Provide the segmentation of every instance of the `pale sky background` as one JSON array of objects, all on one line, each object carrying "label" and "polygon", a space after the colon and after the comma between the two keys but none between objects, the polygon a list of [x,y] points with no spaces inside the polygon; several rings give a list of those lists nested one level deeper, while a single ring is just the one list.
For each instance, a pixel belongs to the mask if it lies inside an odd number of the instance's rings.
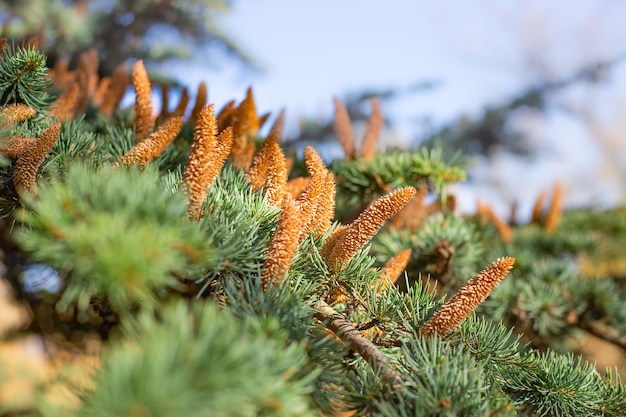
[{"label": "pale sky background", "polygon": [[[428,116],[436,125],[467,115],[476,115],[489,103],[498,103],[535,81],[569,75],[587,63],[611,58],[626,50],[626,2],[615,0],[558,1],[484,0],[469,2],[446,0],[437,1],[307,0],[236,0],[230,13],[217,22],[264,69],[264,73],[252,73],[229,59],[194,67],[186,65],[173,69],[194,88],[203,79],[209,86],[209,98],[218,108],[231,99],[242,100],[247,86],[253,86],[259,112],[277,113],[283,107],[287,113],[287,136],[295,135],[300,118],[330,120],[333,110],[332,97],[369,88],[400,88],[424,81],[439,82],[437,89],[411,94],[383,108],[383,113],[397,128],[381,137],[383,142],[408,143],[425,132],[415,120]],[[472,210],[477,195],[503,213],[512,200],[520,202],[520,217],[527,217],[533,201],[543,188],[551,187],[556,179],[564,185],[566,205],[590,204],[603,206],[625,202],[626,158],[626,105],[626,66],[625,62],[611,72],[611,83],[601,86],[571,88],[556,97],[553,103],[559,105],[545,117],[522,112],[513,122],[517,127],[531,133],[531,140],[549,149],[530,162],[505,154],[489,162],[477,162],[471,169],[474,185],[457,187],[464,210]],[[604,146],[600,148],[590,135],[588,126],[564,111],[563,107],[593,115],[595,132],[602,132]]]}]

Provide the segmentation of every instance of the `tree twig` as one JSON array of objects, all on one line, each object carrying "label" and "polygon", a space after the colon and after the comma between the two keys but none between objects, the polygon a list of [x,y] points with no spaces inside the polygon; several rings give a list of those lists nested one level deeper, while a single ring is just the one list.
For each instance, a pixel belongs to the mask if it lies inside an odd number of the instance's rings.
[{"label": "tree twig", "polygon": [[623,349],[626,349],[626,334],[620,334],[620,332],[613,327],[599,321],[595,321],[584,317],[578,322],[578,327],[590,333],[591,334],[609,342]]},{"label": "tree twig", "polygon": [[324,323],[326,327],[334,332],[340,339],[349,344],[350,348],[355,351],[373,366],[381,370],[384,376],[390,380],[394,390],[399,389],[403,383],[403,379],[396,369],[390,364],[388,359],[382,353],[379,349],[348,321],[346,317],[336,311],[324,301],[318,301],[315,305],[315,317]]}]

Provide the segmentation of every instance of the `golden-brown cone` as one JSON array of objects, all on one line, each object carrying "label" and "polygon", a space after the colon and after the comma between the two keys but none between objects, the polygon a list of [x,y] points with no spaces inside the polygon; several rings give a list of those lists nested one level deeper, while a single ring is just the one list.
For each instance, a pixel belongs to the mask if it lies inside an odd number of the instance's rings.
[{"label": "golden-brown cone", "polygon": [[142,60],[138,60],[134,65],[132,69],[132,83],[136,92],[135,109],[135,136],[140,140],[148,136],[153,131],[155,120],[151,97],[151,84],[146,70]]},{"label": "golden-brown cone", "polygon": [[79,86],[77,83],[73,83],[50,105],[51,109],[50,113],[56,117],[60,120],[66,119],[70,119],[74,116],[74,112],[79,96]]},{"label": "golden-brown cone", "polygon": [[219,130],[221,131],[232,124],[233,114],[236,109],[236,105],[235,107],[236,102],[235,100],[231,100],[223,106],[219,112],[217,117]]},{"label": "golden-brown cone", "polygon": [[200,110],[196,123],[194,133],[194,138],[183,176],[183,182],[189,195],[189,213],[191,217],[197,220],[200,215],[200,209],[205,199],[208,188],[206,170],[214,158],[215,144],[217,136],[217,122],[214,113],[214,104],[210,105]]},{"label": "golden-brown cone", "polygon": [[268,284],[280,282],[286,274],[298,248],[298,238],[300,233],[301,221],[298,210],[294,201],[289,194],[285,194],[283,199],[281,216],[276,230],[272,235],[268,244],[267,251],[267,258],[262,267],[263,287],[267,287]]},{"label": "golden-brown cone", "polygon": [[329,261],[328,266],[334,271],[341,270],[353,257],[378,231],[382,227],[386,220],[393,216],[405,205],[409,202],[416,192],[415,188],[409,186],[397,190],[378,199],[370,204],[348,228],[339,241],[337,241],[329,257]]},{"label": "golden-brown cone", "polygon": [[543,189],[537,198],[533,206],[531,222],[538,225],[541,221],[543,207],[547,194],[547,190]]},{"label": "golden-brown cone", "polygon": [[212,157],[205,169],[202,176],[203,187],[204,191],[200,197],[195,201],[193,207],[190,200],[189,213],[191,218],[198,219],[200,218],[202,205],[206,197],[206,193],[223,167],[225,161],[229,153],[232,146],[232,128],[230,127],[221,132],[217,138],[212,153]]},{"label": "golden-brown cone", "polygon": [[325,180],[325,175],[321,173],[311,176],[306,188],[298,197],[295,201],[300,212],[303,224],[300,239],[301,241],[312,232],[314,226],[317,222],[315,220],[315,212],[319,204],[319,197],[323,189]]},{"label": "golden-brown cone", "polygon": [[[269,150],[272,143],[278,144],[278,142],[275,135],[270,134],[266,138],[261,145],[261,146],[249,165],[246,172],[246,177],[251,184],[254,191],[262,187],[266,180],[269,164]],[[236,165],[237,169],[241,167]]]},{"label": "golden-brown cone", "polygon": [[373,160],[376,154],[376,149],[383,124],[383,118],[379,102],[377,98],[372,98],[371,102],[372,104],[372,112],[369,118],[365,134],[361,146],[360,157],[367,161]]},{"label": "golden-brown cone", "polygon": [[125,155],[121,159],[122,164],[127,166],[138,165],[142,168],[146,166],[151,161],[158,157],[165,149],[176,137],[179,133],[182,127],[183,117],[172,117],[159,127],[156,131],[136,145]]},{"label": "golden-brown cone", "polygon": [[316,208],[313,215],[314,222],[311,226],[312,230],[316,230],[316,235],[319,236],[326,233],[332,223],[332,221],[335,216],[335,199],[336,195],[335,178],[332,172],[328,171],[325,176],[324,186],[320,194]]},{"label": "golden-brown cone", "polygon": [[286,110],[282,109],[272,125],[270,132],[268,136],[270,136],[274,137],[280,142],[282,138],[283,134],[284,127],[285,121],[285,111]]},{"label": "golden-brown cone", "polygon": [[169,116],[169,84],[165,83],[160,83],[161,105],[161,109],[158,118],[159,121],[165,119]]},{"label": "golden-brown cone", "polygon": [[268,151],[268,170],[265,185],[265,194],[270,205],[279,206],[282,202],[286,193],[288,175],[286,167],[285,157],[282,150],[278,144],[271,142]]},{"label": "golden-brown cone", "polygon": [[328,237],[325,241],[323,245],[320,253],[322,258],[328,266],[330,263],[330,256],[335,246],[338,241],[344,234],[348,230],[348,225],[339,225]]},{"label": "golden-brown cone", "polygon": [[0,146],[0,153],[4,156],[8,158],[14,158],[20,155],[33,144],[35,140],[31,138],[27,137],[17,136],[13,136],[7,138],[3,140]]},{"label": "golden-brown cone", "polygon": [[99,108],[99,113],[103,115],[111,115],[116,110],[124,95],[128,86],[130,79],[129,75],[124,64],[120,64],[115,69],[111,75],[111,80],[109,87],[102,100],[102,103]]},{"label": "golden-brown cone", "polygon": [[22,122],[31,118],[36,114],[36,110],[24,104],[10,104],[1,108],[2,119],[0,117],[0,127],[5,127],[10,124],[18,122]]},{"label": "golden-brown cone", "polygon": [[388,260],[382,269],[380,276],[380,281],[378,289],[382,290],[395,283],[407,266],[411,256],[412,250],[407,248],[401,251],[396,255]]},{"label": "golden-brown cone", "polygon": [[258,117],[258,129],[261,129],[264,124],[266,123],[272,113],[268,112]]},{"label": "golden-brown cone", "polygon": [[389,227],[397,230],[401,229],[414,230],[423,224],[424,221],[429,214],[429,209],[425,206],[424,201],[428,193],[426,185],[418,187],[416,196],[395,215],[389,222]]},{"label": "golden-brown cone", "polygon": [[269,159],[268,161],[269,146],[269,142],[264,142],[259,150],[256,154],[249,168],[246,172],[246,178],[250,183],[253,190],[257,190],[261,188],[265,182],[267,174]]},{"label": "golden-brown cone", "polygon": [[69,66],[69,61],[64,58],[59,58],[55,63],[54,67],[48,72],[49,77],[52,78],[54,86],[60,90],[66,89],[70,84],[70,83],[74,82],[76,77],[75,73],[68,70]]},{"label": "golden-brown cone", "polygon": [[297,177],[288,181],[287,188],[287,192],[295,199],[305,190],[308,183],[310,179],[309,177]]},{"label": "golden-brown cone", "polygon": [[235,134],[242,135],[253,138],[257,136],[260,127],[258,115],[257,114],[255,101],[253,93],[252,87],[249,87],[246,92],[246,98],[240,103],[237,114],[237,122],[235,128]]},{"label": "golden-brown cone", "polygon": [[560,220],[562,211],[562,188],[560,183],[556,182],[554,187],[554,191],[552,199],[546,216],[545,223],[545,229],[547,233],[553,233],[556,229]]},{"label": "golden-brown cone", "polygon": [[17,160],[14,171],[13,182],[17,190],[23,190],[33,194],[36,189],[36,180],[39,167],[58,139],[60,132],[61,123],[57,123],[47,129],[20,154]]},{"label": "golden-brown cone", "polygon": [[94,105],[99,106],[102,104],[105,94],[109,87],[111,82],[111,78],[107,76],[100,78],[97,87],[92,98]]},{"label": "golden-brown cone", "polygon": [[336,135],[344,151],[346,159],[352,160],[355,159],[355,143],[353,131],[350,118],[346,107],[340,102],[338,98],[334,97],[333,99],[335,107],[333,127]]},{"label": "golden-brown cone", "polygon": [[185,113],[189,103],[190,98],[189,95],[188,89],[186,87],[182,89],[181,96],[178,104],[174,111],[171,113],[172,117],[183,117]]},{"label": "golden-brown cone", "polygon": [[191,115],[190,120],[193,121],[197,120],[200,112],[205,107],[207,99],[207,88],[206,84],[203,80],[199,85],[197,94],[193,109]]},{"label": "golden-brown cone", "polygon": [[436,333],[441,336],[448,333],[468,317],[489,295],[513,267],[516,258],[508,257],[498,258],[498,259],[485,269],[469,281],[467,285],[459,289],[457,293],[453,296],[420,328],[420,334],[424,336],[431,336]]}]

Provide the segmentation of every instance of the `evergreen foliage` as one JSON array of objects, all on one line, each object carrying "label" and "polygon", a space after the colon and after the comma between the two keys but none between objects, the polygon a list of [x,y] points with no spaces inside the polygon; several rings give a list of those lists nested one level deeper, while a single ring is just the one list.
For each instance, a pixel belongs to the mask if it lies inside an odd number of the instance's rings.
[{"label": "evergreen foliage", "polygon": [[[311,147],[295,167],[308,177],[304,190],[289,188],[278,126],[267,138],[257,137],[265,116],[258,117],[252,94],[215,116],[211,108],[186,120],[164,152],[140,166],[125,166],[125,156],[141,148],[153,153],[152,138],[172,115],[158,118],[153,132],[138,135],[139,113],[127,108],[104,112],[95,92],[78,86],[86,106],[74,104],[60,123],[46,102],[47,94],[65,94],[70,87],[50,92],[44,68],[18,80],[10,75],[25,68],[13,56],[45,57],[40,51],[19,48],[7,52],[0,65],[4,96],[33,108],[24,119],[6,117],[2,131],[4,163],[1,173],[2,245],[6,281],[19,301],[32,308],[32,320],[23,331],[47,339],[53,348],[86,353],[89,336],[96,335],[101,347],[96,368],[83,384],[57,380],[75,395],[67,404],[51,404],[46,385],[40,388],[43,399],[20,411],[31,415],[104,416],[313,416],[344,409],[364,416],[623,416],[626,412],[626,386],[613,371],[598,370],[571,349],[573,339],[587,332],[626,349],[625,265],[618,260],[624,245],[624,210],[558,212],[561,224],[546,226],[548,215],[524,225],[509,225],[486,209],[472,216],[458,214],[446,185],[466,178],[460,159],[445,159],[446,149],[425,147],[414,151],[372,154],[342,140],[351,155],[326,167]],[[41,277],[22,273],[37,264],[54,270],[57,289],[32,284]],[[406,248],[412,252],[400,275],[390,276],[387,262]],[[200,159],[204,165],[191,178],[211,185],[196,195],[184,168]],[[16,186],[24,172],[34,181],[27,189]],[[230,150],[225,167],[215,154]],[[200,210],[190,211],[189,200],[199,199]],[[279,273],[268,278],[268,259]],[[444,311],[451,326],[438,325]],[[72,70],[84,77],[86,68]],[[434,202],[424,202],[429,192]]]}]

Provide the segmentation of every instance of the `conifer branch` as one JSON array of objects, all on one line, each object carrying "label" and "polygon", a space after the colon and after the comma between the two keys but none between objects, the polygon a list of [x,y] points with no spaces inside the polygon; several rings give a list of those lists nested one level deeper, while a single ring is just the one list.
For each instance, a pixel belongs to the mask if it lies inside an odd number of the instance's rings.
[{"label": "conifer branch", "polygon": [[315,305],[315,317],[323,323],[328,329],[332,331],[342,340],[349,345],[352,350],[356,352],[366,360],[375,369],[381,371],[383,376],[391,383],[394,390],[398,389],[403,385],[403,380],[400,374],[391,364],[387,358],[382,352],[357,329],[348,321],[346,317],[336,311],[324,301],[318,301]]},{"label": "conifer branch", "polygon": [[131,79],[136,93],[135,106],[135,134],[137,139],[141,140],[150,134],[154,127],[155,119],[153,113],[153,108],[151,98],[151,88],[150,81],[142,60],[138,60],[133,66]]},{"label": "conifer branch", "polygon": [[355,143],[353,131],[350,118],[347,109],[338,98],[334,97],[333,99],[335,108],[333,127],[336,135],[340,143],[343,148],[346,159],[351,160],[355,159]]},{"label": "conifer branch", "polygon": [[335,244],[329,256],[328,263],[329,268],[335,271],[340,269],[374,236],[387,220],[393,216],[405,205],[411,200],[416,192],[415,188],[410,186],[402,188],[382,197],[370,204],[348,228],[342,236]]},{"label": "conifer branch", "polygon": [[620,333],[618,330],[611,326],[602,322],[584,317],[577,323],[578,327],[597,337],[607,341],[621,348],[626,350],[626,334]]},{"label": "conifer branch", "polygon": [[489,295],[512,268],[516,259],[509,257],[499,258],[469,281],[467,285],[461,288],[425,323],[420,327],[420,334],[427,337],[433,336],[436,333],[440,335],[444,335],[448,333],[467,318]]},{"label": "conifer branch", "polygon": [[41,164],[56,142],[60,133],[60,123],[57,123],[44,131],[35,141],[19,155],[15,167],[13,178],[13,182],[17,190],[24,190],[32,194],[36,192],[36,181],[39,168]]},{"label": "conifer branch", "polygon": [[156,131],[133,147],[128,153],[121,158],[121,162],[127,166],[138,164],[142,169],[150,162],[159,156],[165,149],[176,137],[179,133],[182,127],[183,117],[173,117],[168,120]]}]

